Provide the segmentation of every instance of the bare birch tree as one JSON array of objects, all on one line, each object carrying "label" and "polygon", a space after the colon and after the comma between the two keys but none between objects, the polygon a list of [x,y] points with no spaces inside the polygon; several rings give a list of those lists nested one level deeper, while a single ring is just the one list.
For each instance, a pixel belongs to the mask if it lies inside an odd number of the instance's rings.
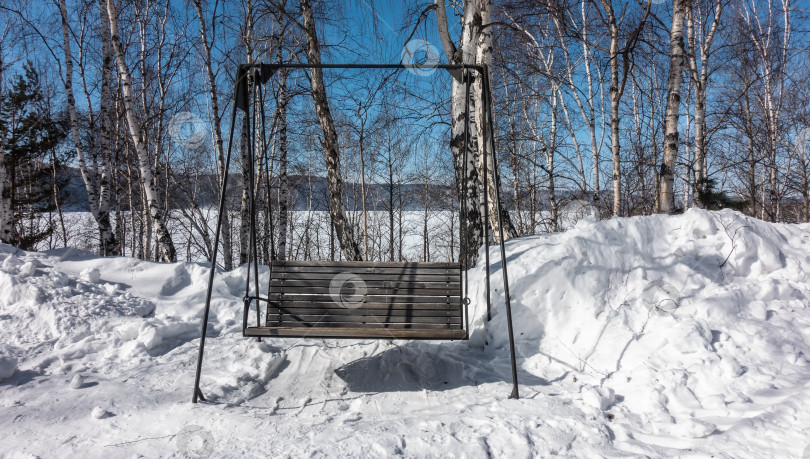
[{"label": "bare birch tree", "polygon": [[[5,150],[7,141],[7,137],[3,131],[0,137],[0,242],[7,243],[13,243],[16,237],[13,221],[13,215],[10,194],[10,185],[5,163]],[[3,40],[0,38],[0,101],[4,95],[3,76],[6,65],[3,44]],[[7,38],[8,28],[4,28],[2,38]],[[3,127],[3,121],[0,121],[0,127]]]},{"label": "bare birch tree", "polygon": [[[277,126],[278,138],[277,142],[279,167],[278,174],[279,188],[278,197],[278,216],[279,226],[277,259],[285,260],[287,256],[287,247],[290,198],[290,179],[288,173],[288,106],[290,99],[288,88],[288,69],[280,69],[278,73],[277,108]],[[284,46],[283,33],[285,29],[282,25],[282,16],[280,12],[276,17],[277,27],[276,50],[277,62],[284,62]]]},{"label": "bare birch tree", "polygon": [[[215,36],[212,30],[212,36],[209,40],[206,22],[201,0],[193,0],[193,5],[197,14],[200,25],[201,42],[203,47],[203,53],[202,58],[208,85],[208,92],[210,103],[210,114],[213,130],[214,151],[216,155],[218,167],[218,183],[222,183],[224,177],[228,172],[225,168],[225,158],[221,126],[222,118],[220,111],[217,86],[213,68],[211,49]],[[233,256],[232,239],[228,214],[224,211],[222,225],[222,245],[224,269],[229,270],[233,268]],[[211,23],[215,25],[216,17],[215,12]],[[226,190],[219,189],[220,196]]]},{"label": "bare birch tree", "polygon": [[784,90],[786,82],[785,70],[791,43],[791,0],[767,0],[765,12],[759,10],[759,1],[745,1],[740,12],[743,19],[746,31],[754,47],[758,66],[758,74],[763,89],[756,99],[764,116],[767,139],[768,197],[770,207],[763,206],[763,211],[771,221],[780,221],[780,198],[779,169],[777,162],[780,138],[779,126],[782,109]]},{"label": "bare birch tree", "polygon": [[[627,11],[623,11],[618,15],[611,0],[600,0],[605,14],[603,20],[608,28],[610,44],[607,50],[599,46],[592,44],[593,47],[601,49],[608,52],[611,80],[610,78],[610,112],[611,146],[613,169],[612,173],[613,189],[613,215],[621,215],[622,209],[621,156],[620,129],[620,105],[631,70],[633,62],[633,52],[640,38],[651,8],[651,0],[647,1],[644,13],[634,28],[627,34],[623,44],[619,44],[622,37],[622,26],[627,17]],[[620,67],[620,57],[622,62]]]},{"label": "bare birch tree", "polygon": [[[478,157],[477,140],[474,123],[469,126],[469,139],[467,151],[463,152],[465,143],[465,112],[466,98],[465,83],[459,78],[453,77],[451,84],[451,135],[450,146],[454,159],[459,195],[463,204],[466,216],[466,233],[461,243],[466,243],[465,253],[469,264],[473,264],[477,256],[477,251],[484,241],[484,229],[482,216],[481,181],[478,166],[480,162]],[[438,29],[444,53],[449,63],[455,65],[465,64],[474,65],[476,56],[477,35],[480,22],[476,22],[478,2],[474,0],[465,1],[462,17],[462,27],[458,48],[450,36],[445,0],[435,0]],[[474,99],[471,99],[470,113],[475,113]],[[462,184],[466,181],[467,185],[465,194]],[[476,77],[471,71],[469,76]],[[466,155],[466,165],[464,161]]]},{"label": "bare birch tree", "polygon": [[144,143],[139,120],[138,120],[133,96],[132,79],[123,49],[119,38],[118,19],[118,13],[114,0],[106,0],[106,10],[109,21],[110,39],[117,63],[127,123],[132,141],[135,147],[140,168],[141,182],[146,197],[146,201],[156,236],[161,248],[161,259],[171,262],[176,261],[176,251],[164,219],[164,215],[159,196],[156,189],[152,165],[149,156],[148,149]]},{"label": "bare birch tree", "polygon": [[699,0],[689,0],[687,4],[686,18],[687,24],[687,54],[689,72],[694,93],[694,172],[695,204],[699,207],[704,207],[701,198],[708,176],[706,152],[707,133],[706,126],[706,99],[708,80],[710,75],[709,64],[713,49],[714,39],[719,27],[726,0],[714,0],[710,3]]},{"label": "bare birch tree", "polygon": [[667,85],[668,89],[667,104],[665,116],[665,149],[660,174],[660,213],[671,213],[675,211],[674,178],[674,172],[679,146],[679,137],[678,124],[681,101],[680,93],[683,79],[684,53],[684,23],[686,12],[686,0],[673,0],[672,25],[670,31],[670,66]]},{"label": "bare birch tree", "polygon": [[[60,0],[60,8],[65,68],[64,88],[66,93],[71,133],[77,157],[77,161],[87,194],[90,211],[97,224],[100,238],[99,251],[100,255],[109,255],[117,252],[117,245],[110,220],[109,209],[110,204],[109,189],[109,179],[106,161],[102,160],[102,184],[90,169],[85,158],[85,153],[79,131],[79,124],[73,90],[73,58],[71,53],[70,30],[66,4],[66,0]],[[102,134],[102,158],[106,154],[105,150],[110,146],[105,142],[106,138],[106,117],[102,115],[103,119]],[[108,95],[103,87],[104,95]]]},{"label": "bare birch tree", "polygon": [[[329,193],[329,204],[332,222],[342,249],[347,260],[362,260],[360,248],[356,241],[352,228],[347,220],[343,202],[343,183],[340,170],[340,153],[336,128],[330,109],[323,77],[323,70],[319,68],[310,68],[310,78],[312,95],[323,136],[321,140],[325,155]],[[321,55],[312,6],[310,0],[299,0],[303,22],[302,27],[306,37],[306,52],[308,63],[312,65],[321,65]]]},{"label": "bare birch tree", "polygon": [[[490,123],[486,121],[483,88],[483,78],[476,78],[473,83],[473,96],[475,103],[473,112],[477,138],[477,144],[480,150],[478,169],[479,178],[484,176],[484,160],[487,164],[486,185],[487,198],[489,205],[489,223],[494,236],[497,242],[500,233],[497,200],[498,195],[496,187],[496,169],[499,165],[496,150],[492,151],[492,137],[495,133],[490,130]],[[493,39],[492,6],[491,0],[478,0],[478,12],[473,14],[473,21],[479,21],[476,48],[475,63],[485,66],[489,73],[485,77],[492,83],[492,55]],[[516,237],[515,229],[505,205],[501,201],[501,219],[504,225],[503,234],[506,239]],[[464,3],[474,5],[477,2],[469,1]],[[494,120],[488,120],[494,125]],[[493,103],[492,99],[486,103]]]}]

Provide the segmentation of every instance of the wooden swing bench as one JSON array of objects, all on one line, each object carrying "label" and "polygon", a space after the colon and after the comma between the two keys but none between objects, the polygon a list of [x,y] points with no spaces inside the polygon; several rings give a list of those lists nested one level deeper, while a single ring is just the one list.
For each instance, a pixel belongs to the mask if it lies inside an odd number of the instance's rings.
[{"label": "wooden swing bench", "polygon": [[398,339],[453,340],[468,339],[464,324],[464,303],[462,298],[461,267],[459,263],[439,263],[421,262],[415,263],[292,261],[276,261],[272,263],[269,298],[251,297],[250,300],[265,301],[267,306],[264,326],[244,327],[244,335],[254,337],[363,338]]},{"label": "wooden swing bench", "polygon": [[[242,329],[244,337],[268,337],[445,340],[468,340],[468,284],[466,276],[469,221],[465,206],[459,201],[459,263],[414,262],[314,261],[271,261],[269,287],[262,293],[259,284],[259,257],[256,228],[255,171],[256,164],[254,148],[260,144],[266,158],[265,119],[262,87],[278,69],[385,69],[403,71],[415,66],[402,64],[253,64],[239,65],[234,90],[234,99],[224,169],[229,171],[237,111],[242,110],[245,131],[256,134],[250,123],[259,115],[261,138],[247,143],[247,163],[254,166],[248,168],[249,243]],[[479,78],[486,126],[482,158],[483,176],[488,177],[488,157],[494,160],[495,144],[493,123],[489,71],[486,65],[460,65],[438,64],[429,67],[447,70],[457,82],[464,84],[466,97],[462,164],[460,197],[467,196],[470,141],[470,100],[474,73]],[[498,219],[498,242],[502,262],[501,266],[513,385],[511,398],[518,398],[517,363],[515,354],[500,195],[500,182],[497,165],[493,162],[495,215]],[[200,382],[218,250],[211,250],[210,270],[203,314],[192,401],[205,400],[200,387]],[[213,248],[219,247],[220,234],[226,206],[228,173],[223,173]],[[489,250],[484,250],[486,313],[489,321],[491,303]],[[493,180],[483,180],[483,215],[489,215],[488,198]],[[271,260],[275,259],[271,213],[270,222]],[[254,306],[256,314],[255,326],[249,326],[249,313]],[[489,231],[484,231],[482,245],[489,247]],[[261,313],[262,303],[267,305],[263,319]]]}]

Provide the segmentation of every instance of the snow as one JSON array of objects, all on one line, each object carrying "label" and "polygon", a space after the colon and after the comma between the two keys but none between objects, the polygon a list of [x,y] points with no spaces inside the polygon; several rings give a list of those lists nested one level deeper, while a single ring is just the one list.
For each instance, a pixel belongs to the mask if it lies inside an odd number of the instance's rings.
[{"label": "snow", "polygon": [[70,383],[70,388],[73,389],[79,389],[83,387],[85,382],[84,378],[79,374],[75,374]]},{"label": "snow", "polygon": [[493,320],[486,322],[482,265],[470,270],[471,339],[467,342],[349,341],[305,339],[247,339],[240,334],[245,267],[216,275],[201,383],[208,403],[190,404],[208,268],[200,263],[159,264],[122,257],[100,258],[74,248],[28,253],[0,244],[0,433],[0,456],[240,457],[246,455],[379,457],[383,456],[520,457],[560,455],[578,457],[799,457],[810,442],[810,284],[810,225],[769,224],[728,211],[691,210],[682,215],[610,219],[579,218],[565,233],[518,238],[506,244],[522,399],[508,400],[511,382],[499,250],[492,249]]},{"label": "snow", "polygon": [[0,381],[8,379],[13,376],[17,369],[17,362],[14,358],[6,356],[0,355]]},{"label": "snow", "polygon": [[97,419],[103,419],[109,417],[111,414],[104,409],[100,407],[96,406],[97,407],[94,407],[91,413],[92,418]]}]

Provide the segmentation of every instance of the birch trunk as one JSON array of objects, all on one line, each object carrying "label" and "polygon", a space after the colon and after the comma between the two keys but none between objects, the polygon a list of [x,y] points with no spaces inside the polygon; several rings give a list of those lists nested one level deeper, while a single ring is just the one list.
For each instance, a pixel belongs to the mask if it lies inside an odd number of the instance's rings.
[{"label": "birch trunk", "polygon": [[611,75],[610,92],[610,115],[611,137],[613,197],[613,215],[617,216],[621,214],[621,195],[622,191],[621,187],[620,152],[619,125],[619,105],[621,97],[619,86],[620,82],[619,72],[618,27],[615,22],[615,18],[611,8],[609,16],[611,21],[610,28],[610,47],[609,51]]},{"label": "birch trunk", "polygon": [[[753,117],[748,91],[743,94],[743,105],[742,103],[745,127],[747,135],[748,169],[747,179],[748,183],[750,205],[749,209],[750,215],[757,217],[758,211],[756,169],[757,159],[755,147],[753,142],[752,133],[754,132],[753,121]],[[748,87],[750,81],[746,74],[743,80],[744,87]]]},{"label": "birch trunk", "polygon": [[146,197],[146,201],[162,253],[162,260],[168,262],[176,262],[176,251],[171,237],[165,224],[158,194],[155,187],[154,178],[147,148],[143,143],[140,125],[135,110],[130,72],[126,62],[124,52],[119,37],[117,11],[113,0],[106,0],[107,10],[111,35],[111,42],[118,66],[119,76],[121,83],[121,88],[129,131],[138,156],[142,183]]},{"label": "birch trunk", "polygon": [[[0,242],[11,244],[15,243],[16,235],[13,223],[13,213],[11,207],[10,190],[10,184],[5,164],[5,150],[7,135],[0,135]],[[3,93],[3,69],[2,52],[0,52],[0,97]],[[2,43],[0,43],[0,48],[2,47]]]},{"label": "birch trunk", "polygon": [[[759,99],[763,111],[768,143],[768,173],[770,210],[768,214],[770,221],[779,221],[781,206],[778,179],[778,170],[777,159],[779,139],[779,120],[782,107],[785,79],[784,66],[777,64],[774,70],[774,63],[786,62],[791,32],[790,13],[791,9],[790,0],[780,0],[783,18],[782,31],[782,43],[774,45],[776,31],[781,27],[775,20],[773,1],[769,0],[767,4],[767,16],[764,24],[758,14],[758,2],[746,2],[742,11],[751,41],[754,45],[759,60],[764,95]],[[766,210],[764,198],[762,204],[763,215]],[[781,56],[774,55],[777,50],[781,52]]]},{"label": "birch trunk", "polygon": [[[209,94],[211,105],[211,115],[213,130],[214,148],[217,156],[218,166],[218,184],[222,183],[224,176],[229,172],[225,170],[225,159],[221,125],[222,118],[220,114],[216,82],[212,64],[211,47],[207,37],[207,29],[200,0],[195,0],[194,4],[200,23],[200,32],[204,51],[203,60],[209,87]],[[229,221],[228,212],[223,212],[223,218],[221,232],[222,238],[223,266],[225,270],[231,270],[233,266],[233,254],[231,228]],[[220,198],[226,190],[220,189]],[[211,248],[216,251],[219,248]]]},{"label": "birch trunk", "polygon": [[[466,263],[470,266],[476,262],[478,250],[483,244],[484,239],[481,200],[481,183],[477,166],[479,162],[472,122],[469,128],[469,141],[466,152],[467,162],[464,161],[465,108],[466,102],[465,83],[453,77],[451,89],[451,135],[450,146],[456,171],[458,195],[466,214],[466,225],[464,237],[460,242],[465,247],[462,253],[466,254]],[[444,0],[435,0],[438,29],[444,51],[448,62],[455,65],[463,64],[473,64],[475,57],[474,50],[476,30],[473,20],[477,4],[474,0],[465,2],[460,47],[458,50],[450,37],[445,4]],[[471,114],[475,113],[472,103],[475,99],[471,99]],[[465,194],[463,184],[466,180],[467,185]],[[470,76],[476,76],[471,71]]]},{"label": "birch trunk", "polygon": [[557,110],[559,91],[556,83],[552,83],[552,101],[551,110],[550,137],[549,141],[543,148],[546,164],[548,194],[550,209],[550,217],[551,221],[550,230],[552,232],[558,231],[559,212],[559,205],[557,200],[554,176],[555,166],[555,156],[556,154],[558,117]]},{"label": "birch trunk", "polygon": [[621,214],[621,178],[620,161],[619,116],[619,105],[621,98],[619,67],[619,29],[613,9],[610,1],[602,0],[603,6],[607,12],[610,37],[610,46],[608,51],[611,75],[610,90],[610,115],[611,137],[613,197],[613,215],[617,216]]},{"label": "birch trunk", "polygon": [[[249,179],[253,166],[249,153],[250,143],[249,118],[251,111],[242,112],[243,116],[240,132],[241,186],[239,229],[238,239],[239,243],[239,256],[238,261],[239,265],[247,264],[250,248],[250,214],[251,210],[249,204],[250,188]],[[246,51],[246,61],[248,65],[253,63],[253,7],[252,2],[248,0],[246,5],[244,46]],[[253,73],[251,69],[247,74],[246,82],[248,89],[248,97],[251,101],[255,96],[253,89]]]},{"label": "birch trunk", "polygon": [[[247,263],[249,251],[250,212],[249,199],[250,187],[248,179],[250,172],[249,168],[253,167],[248,149],[250,141],[248,127],[248,113],[243,112],[243,119],[240,131],[241,179],[241,192],[239,218],[239,266]],[[248,74],[247,81],[248,88],[252,88],[252,78]],[[248,89],[251,94],[249,97],[252,97],[252,90]]]},{"label": "birch trunk", "polygon": [[[587,43],[588,38],[587,31],[588,26],[587,23],[586,0],[581,0],[581,12],[583,23],[582,29],[583,39],[582,44],[587,86],[587,101],[588,107],[587,116],[580,106],[585,122],[588,126],[591,146],[592,158],[593,201],[598,201],[600,198],[600,175],[599,166],[600,160],[599,156],[601,147],[597,142],[594,102],[593,80],[590,59],[590,48]],[[579,97],[576,91],[573,92],[577,95],[577,99],[579,102]],[[604,133],[604,124],[601,131]]]},{"label": "birch trunk", "polygon": [[[65,0],[60,0],[60,7],[62,34],[66,73],[64,83],[67,99],[68,110],[71,133],[77,156],[77,161],[87,194],[90,211],[98,226],[100,237],[99,254],[107,255],[107,246],[111,249],[114,245],[114,235],[110,226],[109,213],[105,212],[102,216],[99,207],[99,194],[95,176],[88,168],[81,142],[76,109],[75,98],[73,91],[73,63],[70,45],[70,36],[67,9]],[[110,247],[110,239],[113,239]]]},{"label": "birch trunk", "polygon": [[[622,190],[620,160],[620,116],[619,111],[620,103],[631,66],[633,51],[649,16],[652,0],[647,0],[644,15],[635,28],[628,36],[622,50],[619,49],[620,24],[624,21],[624,17],[617,19],[611,0],[600,0],[606,14],[606,24],[609,30],[610,44],[608,51],[611,75],[610,92],[610,110],[611,144],[613,167],[612,181],[614,190],[613,209],[613,215],[620,215],[622,202],[621,198]],[[620,78],[619,56],[623,58],[622,73]]]},{"label": "birch trunk", "polygon": [[[485,157],[487,162],[486,189],[489,206],[489,223],[496,242],[499,238],[499,224],[497,200],[498,195],[496,187],[495,168],[498,167],[496,151],[491,151],[493,134],[484,112],[485,108],[483,98],[483,78],[476,78],[473,87],[473,96],[476,101],[476,106],[474,111],[477,141],[480,151],[479,177],[484,177],[483,168],[483,162]],[[476,63],[480,65],[486,65],[489,70],[488,78],[491,85],[492,77],[491,71],[492,59],[492,34],[491,13],[492,9],[491,0],[479,0],[479,13],[473,16],[476,21],[480,20],[476,45]],[[507,240],[516,236],[514,226],[504,203],[502,200],[500,204],[504,236]],[[494,119],[491,126],[495,126]]]},{"label": "birch trunk", "polygon": [[802,162],[801,165],[802,173],[801,184],[802,206],[802,222],[810,222],[810,171],[808,171],[806,155],[802,154],[800,158]]},{"label": "birch trunk", "polygon": [[394,171],[393,169],[394,165],[391,156],[391,151],[389,148],[388,165],[388,182],[389,226],[390,229],[389,234],[389,261],[395,261],[395,243],[394,210]]},{"label": "birch trunk", "polygon": [[13,222],[13,213],[11,209],[10,186],[8,176],[4,162],[4,155],[5,141],[0,139],[0,169],[0,242],[14,245],[16,237]]},{"label": "birch trunk", "polygon": [[678,125],[680,104],[681,100],[680,93],[682,82],[682,72],[684,61],[684,23],[686,8],[686,0],[673,0],[673,9],[672,24],[670,32],[670,66],[668,80],[668,94],[665,118],[665,149],[660,172],[661,181],[660,188],[660,213],[671,213],[675,211],[674,188],[674,168],[678,152],[679,140]]},{"label": "birch trunk", "polygon": [[[694,110],[694,165],[694,178],[695,186],[694,201],[696,206],[704,207],[701,197],[704,190],[708,173],[706,169],[706,139],[707,135],[705,122],[706,104],[706,94],[708,79],[708,62],[714,37],[718,28],[720,19],[724,6],[724,0],[716,0],[714,8],[712,23],[706,36],[698,46],[697,31],[699,24],[696,14],[701,10],[696,10],[692,1],[687,2],[687,21],[688,59],[690,76],[693,84],[695,97]],[[698,66],[698,56],[700,60],[700,66]]]},{"label": "birch trunk", "polygon": [[[287,242],[287,233],[290,193],[290,189],[288,173],[287,108],[288,101],[287,88],[287,69],[280,69],[278,76],[278,131],[279,177],[279,233],[277,257],[280,260],[286,260]],[[281,40],[279,38],[278,51],[278,62],[283,62],[283,50]]]},{"label": "birch trunk", "polygon": [[[312,95],[323,136],[322,143],[326,160],[327,176],[330,198],[330,211],[333,225],[342,249],[347,260],[356,261],[362,260],[360,249],[354,237],[352,229],[347,220],[343,203],[343,186],[340,168],[340,155],[337,134],[333,118],[329,106],[323,79],[323,71],[319,68],[310,69]],[[321,65],[321,56],[312,7],[310,0],[300,0],[300,4],[306,41],[306,53],[309,64]]]},{"label": "birch trunk", "polygon": [[113,55],[109,29],[105,26],[109,22],[107,12],[104,6],[104,0],[99,0],[98,3],[101,17],[102,59],[102,70],[100,110],[101,124],[100,134],[101,144],[100,156],[101,160],[101,167],[99,185],[98,223],[100,235],[101,254],[107,256],[121,254],[122,250],[121,242],[117,240],[111,221],[110,215],[113,199],[113,192],[112,153],[115,147],[113,129],[114,92],[112,87]]}]

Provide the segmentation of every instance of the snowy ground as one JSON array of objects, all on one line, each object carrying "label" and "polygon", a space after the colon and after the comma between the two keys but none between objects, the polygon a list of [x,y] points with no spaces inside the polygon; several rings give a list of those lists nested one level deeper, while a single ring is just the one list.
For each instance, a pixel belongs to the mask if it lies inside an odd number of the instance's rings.
[{"label": "snowy ground", "polygon": [[71,249],[28,254],[0,244],[0,455],[11,457],[109,456],[114,457],[383,456],[518,457],[561,455],[575,457],[799,457],[810,442],[810,225],[771,225],[733,213],[692,210],[681,216],[659,216],[591,222],[582,221],[565,233],[522,238],[507,243],[522,399],[509,401],[509,364],[499,258],[493,249],[494,318],[485,324],[481,265],[471,271],[472,331],[469,342],[419,342],[247,339],[239,334],[243,269],[217,275],[202,385],[210,403],[190,404],[207,267],[194,263],[158,264],[123,258],[104,259]]}]

